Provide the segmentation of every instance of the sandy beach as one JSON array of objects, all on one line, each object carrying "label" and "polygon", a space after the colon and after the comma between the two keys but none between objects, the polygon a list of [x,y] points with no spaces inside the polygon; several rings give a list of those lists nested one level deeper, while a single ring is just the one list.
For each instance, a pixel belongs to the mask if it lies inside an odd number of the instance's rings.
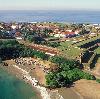
[{"label": "sandy beach", "polygon": [[[41,86],[38,84],[37,83],[38,81],[34,78],[36,77],[32,78],[29,73],[30,72],[28,72],[25,70],[14,64],[15,65],[9,66],[1,66],[2,68],[6,70],[10,73],[11,73],[17,77],[18,78],[25,81],[26,83],[31,84],[37,95],[39,99],[51,99],[50,94],[52,91],[52,89],[50,93],[50,90],[42,86]],[[59,98],[56,99],[65,99],[61,96],[60,96],[58,92],[56,90],[56,93]]]}]

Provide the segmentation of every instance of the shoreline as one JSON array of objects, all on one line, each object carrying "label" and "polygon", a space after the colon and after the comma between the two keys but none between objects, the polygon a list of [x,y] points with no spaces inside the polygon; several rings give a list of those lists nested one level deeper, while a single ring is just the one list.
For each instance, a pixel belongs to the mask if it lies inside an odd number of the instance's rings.
[{"label": "shoreline", "polygon": [[[60,94],[58,89],[50,90],[51,89],[45,88],[45,87],[39,86],[40,85],[36,86],[37,84],[35,83],[35,86],[32,83],[34,83],[34,81],[32,82],[33,79],[37,82],[36,77],[33,78],[30,76],[29,72],[26,71],[27,71],[19,67],[20,67],[12,64],[11,66],[1,66],[1,68],[3,68],[3,69],[8,71],[8,73],[10,73],[16,76],[18,79],[25,81],[27,84],[30,84],[32,87],[38,98],[40,99],[56,99],[56,98],[51,98],[53,94],[53,97],[57,97],[57,99],[64,99],[63,95],[61,93]],[[79,99],[85,99],[78,92],[76,92],[75,88],[72,87],[70,89],[68,89],[70,93],[71,92],[71,94],[73,95],[73,92],[74,92],[74,95],[80,97]],[[71,92],[71,89],[73,92]],[[66,89],[67,90],[67,89]],[[65,94],[66,95],[66,94]]]},{"label": "shoreline", "polygon": [[[51,96],[49,92],[50,90],[47,88],[39,85],[37,80],[35,79],[37,78],[32,78],[29,73],[30,72],[28,72],[21,68],[16,65],[12,65],[18,69],[20,69],[23,73],[25,75],[23,75],[25,78],[27,80],[31,83],[33,87],[37,89],[40,93],[42,97],[42,99],[51,99]],[[53,90],[55,91],[57,96],[58,96],[57,99],[65,99],[59,94],[58,90]],[[51,91],[52,93],[52,90]]]},{"label": "shoreline", "polygon": [[36,95],[38,99],[42,99],[42,98],[39,91],[33,86],[32,86],[30,82],[29,82],[24,79],[23,78],[22,73],[18,70],[12,66],[4,67],[6,66],[0,66],[0,68],[1,68],[6,71],[10,74],[13,75],[18,79],[23,81],[27,84],[31,85],[32,88]]},{"label": "shoreline", "polygon": [[[17,66],[13,65],[11,66],[6,66],[8,67],[4,66],[1,66],[1,68],[5,70],[9,73],[13,74],[14,75],[19,79],[25,81],[26,83],[31,85],[33,89],[36,93],[37,97],[40,99],[51,99],[51,97],[49,91],[52,91],[44,87],[40,86],[36,84],[37,80],[36,79],[31,77],[28,73],[28,72],[24,70]],[[59,95],[60,98],[58,99],[65,99],[61,97],[63,96],[60,96],[60,95],[57,91],[57,95],[58,93]],[[36,81],[36,82],[35,83],[35,81]],[[56,91],[56,90],[55,89],[55,91]]]}]

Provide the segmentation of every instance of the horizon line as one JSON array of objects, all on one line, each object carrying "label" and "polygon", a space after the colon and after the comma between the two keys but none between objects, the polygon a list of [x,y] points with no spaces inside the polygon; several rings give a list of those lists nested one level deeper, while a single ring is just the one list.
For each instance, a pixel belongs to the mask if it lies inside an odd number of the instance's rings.
[{"label": "horizon line", "polygon": [[0,11],[100,11],[100,9],[0,9]]}]

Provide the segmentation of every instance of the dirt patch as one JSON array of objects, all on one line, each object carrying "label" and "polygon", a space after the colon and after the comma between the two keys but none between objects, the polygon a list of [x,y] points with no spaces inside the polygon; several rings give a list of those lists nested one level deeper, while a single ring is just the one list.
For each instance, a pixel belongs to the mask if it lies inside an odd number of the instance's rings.
[{"label": "dirt patch", "polygon": [[73,99],[74,96],[74,99],[83,99],[83,97],[78,93],[73,89],[75,88],[70,87],[72,88],[60,88],[58,89],[60,94],[61,95],[62,95],[64,99]]},{"label": "dirt patch", "polygon": [[96,66],[92,71],[93,73],[99,76],[100,76],[100,63],[97,63]]},{"label": "dirt patch", "polygon": [[45,74],[42,69],[38,66],[35,67],[35,72],[37,77],[37,81],[38,80],[40,84],[45,85],[46,85]]},{"label": "dirt patch", "polygon": [[85,96],[85,99],[100,99],[100,84],[95,81],[87,80],[81,79],[83,80],[76,81],[75,83],[75,87],[74,87],[76,91],[80,93],[84,98]]}]

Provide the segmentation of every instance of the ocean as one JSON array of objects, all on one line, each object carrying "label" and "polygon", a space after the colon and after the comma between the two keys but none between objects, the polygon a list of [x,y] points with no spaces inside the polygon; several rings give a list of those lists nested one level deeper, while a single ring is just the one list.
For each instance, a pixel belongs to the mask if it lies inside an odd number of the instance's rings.
[{"label": "ocean", "polygon": [[0,99],[38,99],[35,92],[33,91],[32,87],[28,84],[27,84],[23,81],[20,80],[11,74],[10,74],[6,71],[4,69],[0,68]]},{"label": "ocean", "polygon": [[80,10],[76,11],[68,10],[64,11],[66,10],[59,10],[61,11],[55,10],[50,11],[46,10],[45,11],[41,10],[43,11],[37,10],[32,10],[34,11],[30,10],[24,11],[25,10],[13,11],[15,10],[11,11],[2,11],[1,9],[0,14],[0,21],[3,22],[63,22],[68,23],[66,22],[73,23],[100,23],[100,11],[85,11],[81,10],[83,11]]}]

